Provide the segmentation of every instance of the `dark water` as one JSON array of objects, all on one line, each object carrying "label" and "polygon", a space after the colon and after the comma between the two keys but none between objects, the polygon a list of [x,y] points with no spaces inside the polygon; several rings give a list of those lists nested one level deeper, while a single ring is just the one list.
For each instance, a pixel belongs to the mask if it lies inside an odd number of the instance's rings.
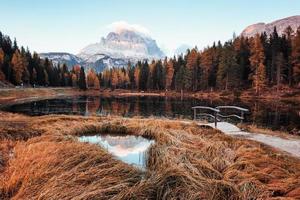
[{"label": "dark water", "polygon": [[[110,97],[88,96],[79,96],[67,98],[43,100],[7,106],[2,108],[3,110],[35,116],[53,114],[66,114],[85,115],[85,116],[97,114],[98,115],[118,115],[128,117],[137,116],[141,116],[145,117],[154,116],[172,118],[180,118],[193,119],[193,112],[191,107],[199,105],[204,106],[209,106],[213,107],[223,105],[232,105],[244,107],[249,109],[250,113],[246,115],[245,123],[252,123],[262,127],[272,128],[274,130],[287,130],[300,129],[300,105],[290,102],[277,102],[277,101],[265,103],[259,102],[243,102],[239,100],[203,100],[188,98],[182,100],[177,98],[155,97]],[[239,122],[234,120],[230,122]],[[228,110],[228,114],[232,114]]]},{"label": "dark water", "polygon": [[96,135],[92,136],[83,136],[79,137],[79,141],[84,142],[93,143],[91,144],[96,144],[104,148],[113,155],[117,158],[124,162],[135,166],[142,169],[146,167],[147,151],[154,142],[154,140],[149,140],[140,136],[136,136],[128,135],[124,136],[106,135]]}]

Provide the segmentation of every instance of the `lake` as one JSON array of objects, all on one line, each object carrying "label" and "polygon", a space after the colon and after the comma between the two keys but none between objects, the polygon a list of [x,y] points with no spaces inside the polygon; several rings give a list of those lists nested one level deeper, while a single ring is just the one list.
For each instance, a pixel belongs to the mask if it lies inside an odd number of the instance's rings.
[{"label": "lake", "polygon": [[[113,97],[91,96],[73,96],[61,98],[41,100],[5,106],[1,108],[3,110],[16,113],[22,113],[27,115],[36,116],[54,114],[70,114],[87,116],[92,115],[115,115],[127,117],[139,116],[146,117],[150,116],[171,118],[192,119],[193,115],[192,107],[197,105],[214,107],[224,105],[233,105],[247,108],[251,111],[246,116],[245,123],[252,123],[262,127],[267,127],[276,130],[287,130],[300,129],[300,105],[292,102],[277,102],[277,101],[265,103],[257,101],[225,100],[227,99],[214,100],[187,98],[182,99],[178,98],[151,96],[147,96],[139,97],[135,96],[127,97]],[[232,119],[228,120],[234,123],[240,121]]]}]

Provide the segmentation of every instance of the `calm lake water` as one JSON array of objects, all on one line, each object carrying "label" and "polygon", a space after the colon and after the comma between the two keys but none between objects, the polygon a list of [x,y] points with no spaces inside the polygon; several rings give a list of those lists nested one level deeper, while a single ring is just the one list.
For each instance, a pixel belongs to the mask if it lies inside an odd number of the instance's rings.
[{"label": "calm lake water", "polygon": [[128,135],[124,136],[106,135],[95,135],[91,136],[83,136],[79,137],[79,141],[86,142],[99,145],[105,149],[113,155],[119,159],[124,162],[135,166],[142,169],[146,167],[147,151],[149,149],[150,145],[154,143],[154,140],[149,140],[140,136],[136,136]]},{"label": "calm lake water", "polygon": [[[182,100],[180,98],[152,97],[147,96],[143,97],[111,97],[89,96],[76,96],[76,97],[42,100],[2,107],[3,110],[35,116],[53,114],[69,114],[82,115],[86,116],[95,114],[100,115],[118,115],[126,117],[139,116],[146,117],[153,116],[171,118],[178,118],[193,119],[193,112],[191,107],[198,105],[216,107],[214,106],[229,105],[233,105],[247,108],[251,111],[246,116],[245,123],[252,123],[262,127],[272,128],[274,130],[287,130],[300,129],[300,105],[290,102],[277,102],[277,101],[265,103],[253,101],[251,102],[243,102],[239,100],[205,100],[190,98],[186,98]],[[239,121],[230,119],[230,122],[237,122]],[[231,110],[227,112],[231,115]]]}]

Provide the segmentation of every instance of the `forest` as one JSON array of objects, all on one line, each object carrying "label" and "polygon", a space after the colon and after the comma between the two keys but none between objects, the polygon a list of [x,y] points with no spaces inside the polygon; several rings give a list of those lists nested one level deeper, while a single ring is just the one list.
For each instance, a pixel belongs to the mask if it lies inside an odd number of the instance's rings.
[{"label": "forest", "polygon": [[138,61],[135,65],[129,62],[127,67],[119,68],[109,68],[98,74],[93,69],[89,69],[86,74],[83,67],[76,65],[70,71],[64,63],[55,65],[49,59],[41,59],[37,53],[32,53],[23,47],[19,48],[16,41],[12,42],[10,38],[0,33],[0,81],[6,81],[16,85],[44,86],[61,87],[67,86],[78,87],[82,89],[95,88],[127,89],[145,91],[173,90],[178,91],[188,91],[192,92],[201,91],[232,90],[239,90],[252,89],[259,95],[265,88],[273,88],[278,89],[286,87],[295,88],[299,88],[300,84],[300,26],[295,33],[289,26],[283,35],[279,35],[275,26],[273,33],[269,36],[263,33],[254,37],[248,38],[242,36],[234,37],[223,44],[220,41],[201,50],[196,47],[188,50],[185,54],[159,60],[147,61],[149,60]]}]

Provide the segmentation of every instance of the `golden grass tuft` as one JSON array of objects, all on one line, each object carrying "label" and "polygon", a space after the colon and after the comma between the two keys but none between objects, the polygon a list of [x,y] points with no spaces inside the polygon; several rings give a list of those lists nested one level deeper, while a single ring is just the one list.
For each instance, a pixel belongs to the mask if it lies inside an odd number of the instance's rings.
[{"label": "golden grass tuft", "polygon": [[[232,138],[212,129],[199,127],[194,124],[190,125],[171,120],[107,117],[54,116],[32,117],[19,116],[6,113],[7,117],[0,116],[0,120],[5,120],[5,125],[1,130],[13,129],[10,133],[5,132],[1,136],[0,149],[2,157],[0,157],[1,176],[0,187],[0,199],[143,199],[253,199],[300,198],[300,164],[299,160],[283,154],[271,148],[253,141]],[[99,134],[99,133],[120,135],[125,134],[139,135],[148,138],[155,139],[156,143],[150,147],[147,162],[147,169],[144,171],[124,163],[111,156],[107,151],[96,145],[81,143],[77,140],[77,136],[82,135]],[[17,125],[15,130],[13,124],[17,118],[22,125],[22,133]]]}]

